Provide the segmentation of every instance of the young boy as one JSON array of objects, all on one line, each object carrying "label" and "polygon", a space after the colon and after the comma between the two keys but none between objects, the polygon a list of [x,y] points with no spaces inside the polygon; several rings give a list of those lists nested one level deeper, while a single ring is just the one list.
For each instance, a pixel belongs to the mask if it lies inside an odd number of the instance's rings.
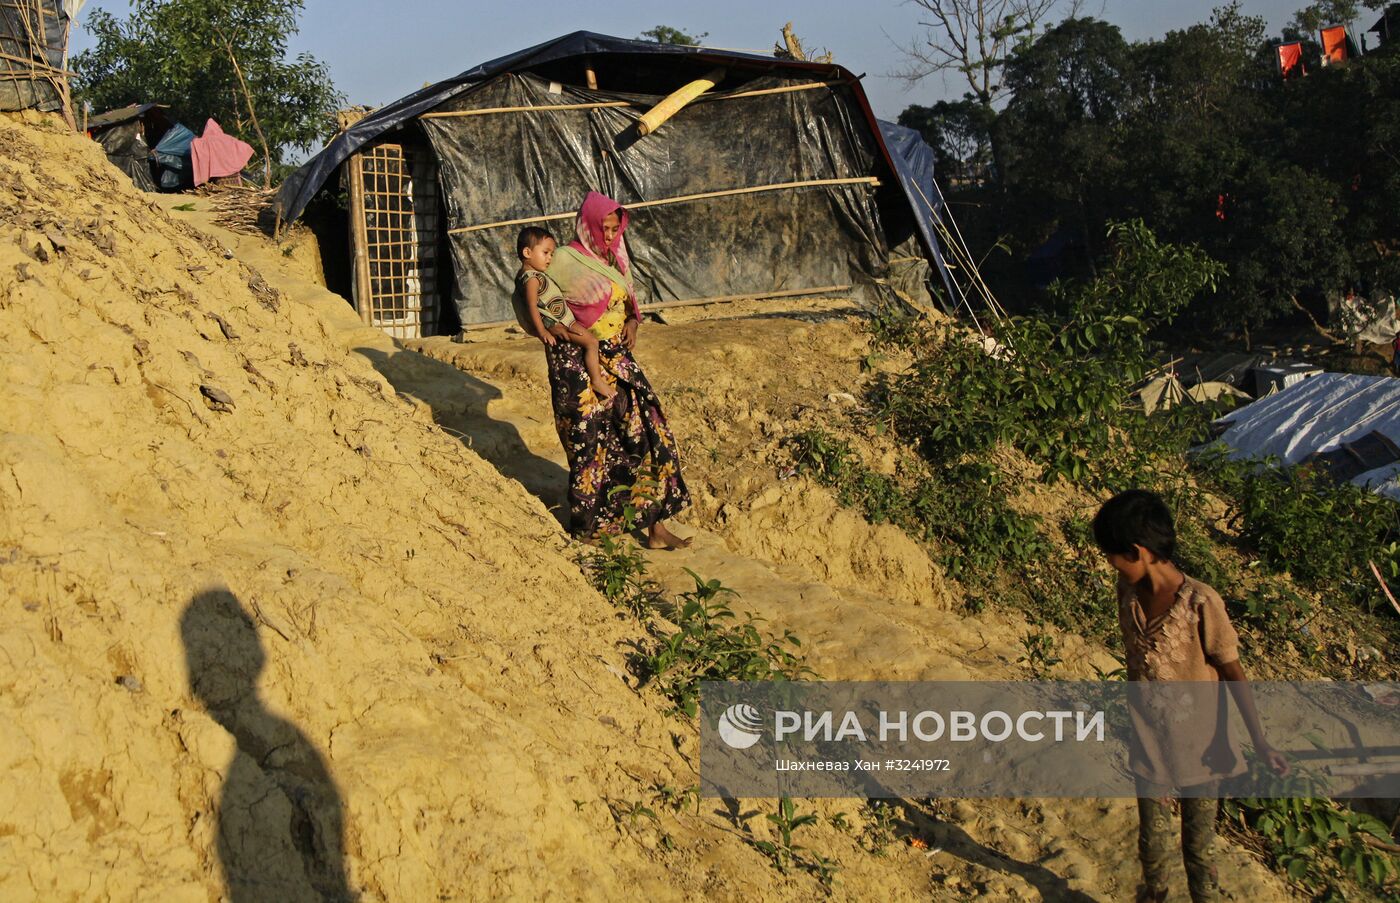
[{"label": "young boy", "polygon": [[1128,490],[1103,504],[1092,523],[1095,540],[1118,575],[1119,614],[1129,681],[1191,681],[1168,695],[1165,688],[1143,688],[1130,707],[1135,733],[1129,764],[1138,784],[1139,852],[1144,877],[1136,896],[1137,903],[1162,903],[1167,897],[1166,873],[1173,843],[1168,795],[1175,792],[1181,796],[1182,846],[1191,898],[1194,903],[1224,899],[1210,855],[1218,802],[1215,798],[1219,780],[1240,774],[1246,766],[1235,738],[1230,738],[1220,706],[1227,704],[1215,681],[1226,680],[1260,758],[1277,774],[1286,775],[1290,769],[1285,757],[1267,743],[1238,654],[1238,638],[1217,591],[1183,574],[1173,562],[1176,542],[1172,513],[1158,495],[1144,490]]},{"label": "young boy", "polygon": [[616,390],[604,378],[601,371],[598,339],[590,332],[577,323],[559,288],[546,274],[558,244],[550,233],[540,227],[522,228],[517,240],[517,252],[522,265],[516,276],[516,296],[513,300],[523,327],[528,317],[528,326],[545,346],[553,346],[558,339],[568,341],[583,348],[585,366],[593,392],[602,401],[608,401],[616,395]]}]

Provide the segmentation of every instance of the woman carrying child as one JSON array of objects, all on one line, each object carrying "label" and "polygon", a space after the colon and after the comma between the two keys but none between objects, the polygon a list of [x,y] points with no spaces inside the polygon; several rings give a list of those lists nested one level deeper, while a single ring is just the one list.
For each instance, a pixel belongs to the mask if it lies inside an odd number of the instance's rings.
[{"label": "woman carrying child", "polygon": [[656,395],[632,353],[641,319],[624,235],[629,215],[617,202],[591,191],[581,206],[575,224],[577,238],[554,253],[547,275],[560,288],[576,324],[596,337],[602,380],[616,392],[613,396],[594,390],[585,361],[585,347],[571,341],[545,342],[556,426],[569,463],[570,532],[582,539],[631,527],[646,528],[648,547],[678,549],[691,543],[674,535],[663,522],[689,505],[690,499],[681,472],[676,443]]}]

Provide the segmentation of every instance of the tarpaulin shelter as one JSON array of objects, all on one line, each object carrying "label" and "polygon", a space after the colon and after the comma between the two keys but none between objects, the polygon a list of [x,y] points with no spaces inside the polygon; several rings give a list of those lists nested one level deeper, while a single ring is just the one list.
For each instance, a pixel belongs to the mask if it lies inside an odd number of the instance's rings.
[{"label": "tarpaulin shelter", "polygon": [[109,160],[129,176],[137,187],[145,191],[157,191],[152,169],[154,162],[150,152],[172,126],[167,105],[152,103],[131,105],[105,112],[89,119],[87,125],[87,134],[102,145]]},{"label": "tarpaulin shelter", "polygon": [[1323,373],[1227,414],[1217,422],[1226,429],[1218,440],[1230,449],[1231,458],[1256,460],[1273,459],[1283,465],[1313,464],[1340,481],[1349,481],[1400,501],[1400,379],[1353,374]]},{"label": "tarpaulin shelter", "polygon": [[1251,397],[1261,397],[1322,372],[1321,368],[1302,362],[1276,360],[1269,354],[1231,352],[1212,354],[1188,354],[1173,364],[1173,368],[1183,386],[1187,388],[1200,384],[1216,382],[1225,384]]},{"label": "tarpaulin shelter", "polygon": [[1343,64],[1356,55],[1355,49],[1345,25],[1333,25],[1320,29],[1319,36],[1322,53],[1322,65],[1338,65]]},{"label": "tarpaulin shelter", "polygon": [[[639,289],[651,307],[733,298],[839,293],[869,300],[913,282],[927,300],[931,272],[954,295],[940,249],[945,217],[933,178],[933,153],[914,131],[876,120],[858,79],[841,66],[705,48],[652,43],[579,32],[480,65],[387,105],[353,124],[285,182],[276,200],[282,220],[293,221],[337,172],[349,188],[356,305],[365,320],[402,336],[434,331],[438,288],[451,297],[461,325],[513,321],[510,299],[517,262],[514,241],[522,225],[541,225],[571,239],[573,211],[590,188],[616,198],[632,212],[628,239]],[[719,81],[648,135],[639,125],[642,116],[675,91],[708,75]],[[453,261],[450,273],[436,265],[446,255]]]},{"label": "tarpaulin shelter", "polygon": [[85,0],[5,0],[0,5],[0,110],[12,111],[27,109],[68,112],[67,47],[72,24]]},{"label": "tarpaulin shelter", "polygon": [[177,191],[194,186],[191,154],[191,146],[196,136],[189,128],[180,123],[172,125],[153,149],[153,158],[155,162],[157,179],[161,191]]}]

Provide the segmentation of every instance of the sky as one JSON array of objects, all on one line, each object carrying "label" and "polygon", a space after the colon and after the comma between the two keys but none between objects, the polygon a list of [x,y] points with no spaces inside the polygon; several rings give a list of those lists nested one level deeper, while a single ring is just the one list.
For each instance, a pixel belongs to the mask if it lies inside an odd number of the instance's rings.
[{"label": "sky", "polygon": [[[912,87],[893,75],[903,62],[898,47],[921,35],[919,7],[899,0],[714,0],[702,3],[667,0],[615,0],[611,3],[528,0],[524,3],[434,0],[389,5],[381,0],[306,0],[299,34],[290,42],[293,53],[309,52],[327,64],[337,87],[355,104],[382,105],[429,83],[449,77],[486,61],[580,29],[630,38],[661,23],[694,34],[708,32],[704,45],[769,52],[789,20],[808,50],[831,50],[835,62],[860,75],[877,116],[893,120],[906,106],[960,97],[964,89],[951,79],[944,85],[936,75]],[[1212,9],[1226,0],[1086,0],[1083,12],[1118,25],[1129,40],[1150,39],[1207,19]],[[1264,17],[1274,35],[1307,0],[1243,0],[1243,12]],[[131,10],[127,0],[90,0],[87,9],[102,8],[121,18]],[[91,37],[81,28],[86,9],[69,48],[73,54],[93,45]]]}]

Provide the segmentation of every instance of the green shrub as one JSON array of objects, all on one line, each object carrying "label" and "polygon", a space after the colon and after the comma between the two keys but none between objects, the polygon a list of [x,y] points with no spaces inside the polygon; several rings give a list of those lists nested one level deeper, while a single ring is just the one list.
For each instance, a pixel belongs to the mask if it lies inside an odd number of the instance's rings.
[{"label": "green shrub", "polygon": [[758,629],[759,621],[751,616],[738,617],[728,604],[738,594],[715,580],[705,580],[687,569],[695,584],[695,589],[680,595],[672,617],[679,630],[662,639],[660,646],[645,657],[645,670],[650,679],[679,711],[692,718],[698,710],[700,682],[705,681],[767,681],[796,680],[813,675],[799,657],[800,641],[790,632],[785,632],[780,639],[766,641]]},{"label": "green shrub", "polygon": [[1313,589],[1336,594],[1373,610],[1382,597],[1369,563],[1375,562],[1388,581],[1400,576],[1400,560],[1395,556],[1400,535],[1400,507],[1390,500],[1349,483],[1339,483],[1308,466],[1269,468],[1252,463],[1228,462],[1218,457],[1204,456],[1200,466],[1232,505],[1232,516],[1242,542],[1272,573],[1286,573]]}]

